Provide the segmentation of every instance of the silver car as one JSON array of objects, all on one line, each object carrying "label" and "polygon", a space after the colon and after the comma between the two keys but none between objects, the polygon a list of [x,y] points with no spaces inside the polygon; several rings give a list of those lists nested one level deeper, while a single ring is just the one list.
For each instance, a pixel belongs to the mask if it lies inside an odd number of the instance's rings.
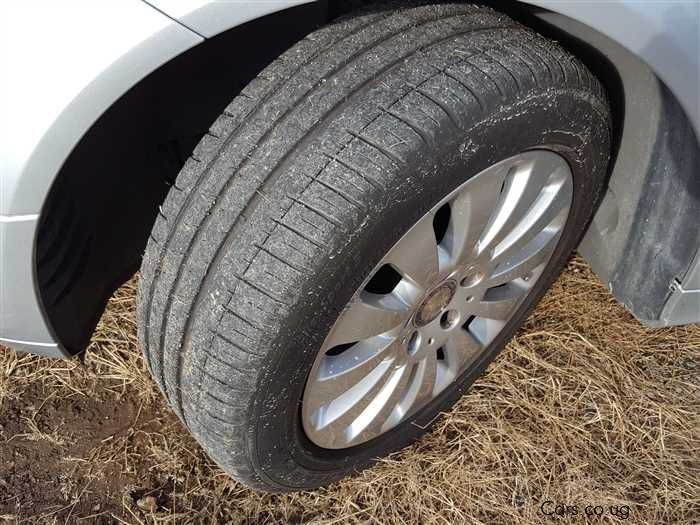
[{"label": "silver car", "polygon": [[177,414],[213,459],[235,478],[257,490],[301,490],[330,483],[415,440],[469,387],[510,339],[577,248],[617,299],[647,326],[700,323],[699,3],[684,1],[509,1],[480,5],[454,1],[397,2],[278,0],[73,0],[69,2],[4,2],[0,8],[2,72],[0,207],[0,344],[44,356],[66,358],[83,353],[110,294],[140,268],[138,307],[139,338],[153,376]]}]

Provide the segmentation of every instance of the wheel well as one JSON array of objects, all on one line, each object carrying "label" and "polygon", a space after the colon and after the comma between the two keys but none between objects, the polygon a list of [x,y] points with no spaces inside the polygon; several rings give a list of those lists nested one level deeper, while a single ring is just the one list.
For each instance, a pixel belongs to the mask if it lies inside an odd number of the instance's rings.
[{"label": "wheel well", "polygon": [[234,96],[271,61],[326,20],[326,6],[322,3],[299,6],[254,20],[209,39],[160,67],[128,91],[100,117],[72,151],[56,178],[43,207],[35,244],[35,277],[45,315],[61,346],[73,354],[85,349],[110,295],[138,269],[146,242],[160,205],[183,164],[201,137]]},{"label": "wheel well", "polygon": [[[70,154],[55,180],[43,208],[35,242],[35,277],[45,315],[61,346],[73,354],[84,350],[111,294],[139,268],[143,251],[159,208],[180,169],[201,137],[234,96],[269,63],[297,41],[331,18],[369,1],[348,0],[338,3],[320,2],[299,6],[254,20],[207,40],[159,68],[127,92],[100,117]],[[583,60],[604,84],[611,98],[617,147],[624,117],[624,94],[615,67],[592,47],[542,23],[518,2],[499,2],[491,5],[544,34],[557,39]]]}]

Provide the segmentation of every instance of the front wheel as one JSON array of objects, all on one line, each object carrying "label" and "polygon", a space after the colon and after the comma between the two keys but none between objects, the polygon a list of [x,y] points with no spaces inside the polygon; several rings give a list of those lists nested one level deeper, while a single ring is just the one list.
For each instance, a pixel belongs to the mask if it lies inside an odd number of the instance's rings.
[{"label": "front wheel", "polygon": [[189,160],[166,199],[145,254],[139,298],[139,333],[152,373],[180,417],[211,456],[230,474],[253,488],[275,491],[303,490],[332,482],[417,439],[443,411],[451,406],[505,345],[563,266],[590,219],[603,184],[609,153],[609,113],[603,90],[586,68],[562,48],[490,9],[458,3],[371,10],[337,21],[300,42],[264,71],[227,108]]}]

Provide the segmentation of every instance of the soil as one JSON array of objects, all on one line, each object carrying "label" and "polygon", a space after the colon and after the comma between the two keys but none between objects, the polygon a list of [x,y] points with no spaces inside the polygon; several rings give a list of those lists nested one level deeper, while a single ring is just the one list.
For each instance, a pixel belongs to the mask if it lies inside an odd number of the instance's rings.
[{"label": "soil", "polygon": [[[62,521],[74,516],[90,517],[94,523],[113,523],[113,515],[123,516],[124,505],[133,506],[146,496],[154,496],[159,507],[168,507],[173,482],[153,474],[146,462],[132,464],[126,470],[118,459],[120,453],[128,448],[130,454],[147,455],[148,435],[164,427],[180,425],[175,416],[154,403],[143,403],[137,393],[127,390],[122,397],[99,391],[88,397],[78,394],[60,399],[52,396],[37,383],[31,385],[20,398],[10,401],[3,406],[0,430],[0,486],[3,490],[0,499],[0,514],[11,515],[31,508]],[[100,448],[109,443],[110,458],[100,458],[106,452]],[[27,432],[32,420],[37,430]],[[74,502],[72,496],[77,492],[80,497]]]}]

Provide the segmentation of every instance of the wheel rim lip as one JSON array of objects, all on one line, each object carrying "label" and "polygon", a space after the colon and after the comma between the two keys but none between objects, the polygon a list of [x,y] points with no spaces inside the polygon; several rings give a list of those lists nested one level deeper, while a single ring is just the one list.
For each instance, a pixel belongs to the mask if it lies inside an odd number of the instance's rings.
[{"label": "wheel rim lip", "polygon": [[[318,446],[329,449],[343,449],[353,447],[370,441],[386,433],[408,419],[426,406],[455,381],[479,363],[489,346],[511,319],[529,293],[524,293],[520,299],[514,304],[508,317],[495,332],[488,337],[489,342],[484,344],[480,352],[461,368],[458,373],[448,374],[444,371],[442,384],[437,379],[433,393],[414,406],[399,419],[391,422],[391,416],[379,431],[363,432],[357,437],[344,441],[332,432],[317,429],[314,423],[314,408],[309,406],[308,400],[322,364],[328,350],[327,343],[342,315],[333,324],[315,360],[305,385],[301,412],[303,429],[309,439]],[[493,164],[460,184],[433,206],[400,238],[370,272],[354,293],[353,298],[363,293],[369,281],[384,264],[389,253],[406,239],[412,229],[420,222],[430,216],[461,193],[466,191],[469,185],[478,183],[479,179],[497,170],[513,166],[536,155],[547,155],[557,158],[569,189],[563,222],[554,236],[554,247],[543,263],[537,267],[540,269],[530,284],[530,289],[548,265],[569,219],[573,197],[573,179],[571,169],[565,158],[554,151],[542,148],[528,150]],[[415,327],[425,326],[438,322],[443,314],[439,313],[421,326],[416,321],[419,312],[430,296],[447,283],[456,281],[456,288],[460,290],[460,279],[464,279],[464,274],[460,277],[456,270],[448,274],[438,275],[435,279],[435,285],[424,291],[406,322],[397,330],[399,335],[386,333],[386,337],[394,337],[398,340],[400,334]],[[446,312],[456,295],[454,293],[442,310]],[[380,364],[386,364],[387,369],[392,366],[393,360],[384,359]],[[475,283],[470,283],[469,288],[478,285],[483,278],[483,273]],[[477,266],[469,265],[467,272],[475,270],[481,272]],[[393,364],[397,370],[406,364]]]}]

